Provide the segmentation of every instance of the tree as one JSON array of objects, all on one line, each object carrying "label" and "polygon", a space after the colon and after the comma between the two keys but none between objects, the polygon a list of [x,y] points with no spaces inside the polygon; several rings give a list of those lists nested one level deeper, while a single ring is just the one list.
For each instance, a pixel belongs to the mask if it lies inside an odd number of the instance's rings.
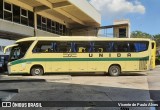
[{"label": "tree", "polygon": [[134,38],[152,38],[152,34],[151,36],[150,34],[139,31],[134,31],[131,33],[131,37]]},{"label": "tree", "polygon": [[131,34],[131,38],[151,38],[155,40],[156,42],[157,47],[160,48],[160,34],[154,35],[153,36],[147,33],[139,31],[133,31]]},{"label": "tree", "polygon": [[160,49],[160,34],[155,35],[153,36],[156,42],[157,47],[159,47]]}]

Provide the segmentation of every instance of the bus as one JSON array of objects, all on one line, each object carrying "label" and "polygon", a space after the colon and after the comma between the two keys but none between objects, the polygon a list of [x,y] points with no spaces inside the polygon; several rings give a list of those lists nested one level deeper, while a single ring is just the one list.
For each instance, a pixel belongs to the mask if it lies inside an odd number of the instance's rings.
[{"label": "bus", "polygon": [[101,37],[103,38],[97,37],[75,37],[63,36],[61,37],[31,37],[18,40],[15,44],[5,47],[4,54],[7,48],[11,48],[11,51],[8,63],[8,70],[9,74],[14,74],[25,73],[33,75],[33,76],[38,75],[42,75],[46,73],[50,73],[71,72],[106,72],[110,74],[108,75],[115,76],[119,76],[122,72],[145,71],[155,68],[152,66],[155,62],[152,57],[153,50],[152,44],[156,42],[149,39],[133,38],[107,38]]},{"label": "bus", "polygon": [[7,70],[7,63],[9,56],[10,51],[8,48],[5,55],[4,52],[3,52],[5,47],[9,45],[11,45],[15,43],[15,41],[13,40],[4,39],[0,39],[0,73]]}]

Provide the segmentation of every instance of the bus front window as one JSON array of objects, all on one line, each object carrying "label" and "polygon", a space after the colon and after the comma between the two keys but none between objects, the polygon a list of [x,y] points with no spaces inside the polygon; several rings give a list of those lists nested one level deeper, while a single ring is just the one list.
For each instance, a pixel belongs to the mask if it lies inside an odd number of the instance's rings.
[{"label": "bus front window", "polygon": [[25,42],[18,43],[18,46],[13,47],[11,50],[9,61],[12,61],[17,60],[23,58],[27,51],[30,46],[33,42],[29,41]]}]

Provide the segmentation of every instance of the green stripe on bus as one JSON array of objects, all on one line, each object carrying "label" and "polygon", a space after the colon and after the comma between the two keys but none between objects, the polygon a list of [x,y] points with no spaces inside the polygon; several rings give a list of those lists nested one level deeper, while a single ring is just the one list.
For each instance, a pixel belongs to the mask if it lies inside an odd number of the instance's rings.
[{"label": "green stripe on bus", "polygon": [[37,58],[23,59],[18,60],[11,62],[11,65],[14,65],[22,63],[31,62],[55,62],[59,61],[57,62],[66,61],[134,61],[145,60],[149,60],[149,56],[145,57],[135,58]]}]

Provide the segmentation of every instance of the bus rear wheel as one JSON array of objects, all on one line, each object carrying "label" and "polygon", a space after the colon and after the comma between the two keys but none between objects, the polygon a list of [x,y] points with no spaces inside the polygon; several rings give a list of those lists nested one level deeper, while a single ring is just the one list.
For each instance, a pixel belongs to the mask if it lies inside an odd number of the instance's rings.
[{"label": "bus rear wheel", "polygon": [[110,66],[110,67],[108,71],[110,76],[119,76],[121,72],[121,70],[119,66],[117,65],[114,65]]},{"label": "bus rear wheel", "polygon": [[39,66],[35,67],[32,67],[30,74],[33,76],[40,76],[44,74],[43,68],[41,67],[37,67]]}]

